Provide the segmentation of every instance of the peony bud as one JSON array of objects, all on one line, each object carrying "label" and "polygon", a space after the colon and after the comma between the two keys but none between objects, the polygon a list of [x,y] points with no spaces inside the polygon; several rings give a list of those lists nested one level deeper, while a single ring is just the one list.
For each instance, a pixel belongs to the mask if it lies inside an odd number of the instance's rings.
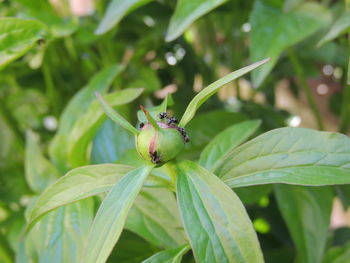
[{"label": "peony bud", "polygon": [[[150,122],[143,124],[140,132],[136,138],[136,147],[139,154],[146,160],[152,163],[160,165],[165,163],[170,160],[176,157],[181,151],[184,147],[185,143],[188,142],[188,138],[185,133],[184,129],[179,127],[174,124],[174,118],[168,118],[166,123],[164,122]],[[147,116],[148,113],[145,112]]]}]

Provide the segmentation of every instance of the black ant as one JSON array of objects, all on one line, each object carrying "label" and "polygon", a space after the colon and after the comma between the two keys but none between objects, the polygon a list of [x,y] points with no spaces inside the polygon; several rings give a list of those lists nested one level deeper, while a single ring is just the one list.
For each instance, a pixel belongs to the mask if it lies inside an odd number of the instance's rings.
[{"label": "black ant", "polygon": [[158,164],[160,161],[160,157],[158,155],[156,150],[154,153],[150,152],[150,155],[152,163]]}]

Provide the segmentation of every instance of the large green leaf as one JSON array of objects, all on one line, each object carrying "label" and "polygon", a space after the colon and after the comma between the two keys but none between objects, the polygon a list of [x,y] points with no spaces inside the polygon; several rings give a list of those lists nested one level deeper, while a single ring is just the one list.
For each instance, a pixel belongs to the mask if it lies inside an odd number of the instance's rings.
[{"label": "large green leaf", "polygon": [[98,263],[105,262],[110,254],[120,235],[123,228],[129,211],[138,194],[140,191],[143,184],[151,170],[153,166],[143,166],[132,171],[127,174],[115,184],[101,204],[89,232],[86,245],[80,262],[89,263]]},{"label": "large green leaf", "polygon": [[9,63],[23,55],[36,45],[39,40],[44,40],[46,36],[47,32],[47,27],[42,23],[38,21],[32,20],[26,20],[15,18],[0,18],[0,69],[7,65]]},{"label": "large green leaf", "polygon": [[131,166],[110,164],[103,164],[99,165],[91,165],[74,169],[51,185],[41,194],[29,213],[28,219],[29,223],[27,228],[30,229],[37,220],[45,214],[57,208],[86,198],[109,190],[122,176],[128,173],[132,169]]},{"label": "large green leaf", "polygon": [[348,10],[346,10],[336,19],[330,28],[325,35],[319,42],[317,45],[320,46],[327,42],[332,40],[336,38],[343,33],[347,32],[346,31],[350,26],[350,11]]},{"label": "large green leaf", "polygon": [[45,216],[32,230],[26,237],[27,256],[30,260],[27,262],[40,262],[63,263],[77,263],[81,257],[83,246],[87,236],[88,231],[93,219],[93,200],[84,200],[79,202],[60,208]]},{"label": "large green leaf", "polygon": [[187,107],[185,112],[179,124],[182,127],[186,126],[188,122],[192,120],[198,108],[213,95],[221,88],[226,84],[232,81],[253,70],[269,61],[271,59],[265,59],[260,61],[240,69],[233,72],[216,81],[205,88],[196,95],[191,101]]},{"label": "large green leaf", "polygon": [[284,12],[283,10],[268,5],[265,1],[257,0],[250,15],[251,31],[251,43],[250,47],[251,59],[254,61],[267,57],[271,57],[271,62],[252,73],[253,85],[256,87],[260,86],[263,81],[273,68],[282,52],[289,47],[303,40],[322,27],[330,19],[328,11],[315,3],[305,3],[297,5],[296,7],[288,12]]},{"label": "large green leaf", "polygon": [[206,168],[210,170],[214,170],[220,165],[220,161],[223,156],[228,152],[232,150],[243,142],[256,131],[259,126],[261,122],[257,120],[253,121],[247,121],[235,124],[226,129],[213,138],[209,144],[204,148],[200,156],[199,164]]},{"label": "large green leaf", "polygon": [[177,38],[196,20],[207,13],[226,2],[228,0],[194,0],[190,1],[184,0],[178,0],[175,11],[171,18],[169,26],[166,37],[166,41],[171,41]]},{"label": "large green leaf", "polygon": [[[106,117],[104,112],[101,106],[98,101],[94,101],[88,108],[85,114],[81,116],[79,120],[75,123],[70,134],[68,138],[68,158],[69,162],[72,167],[77,167],[83,165],[88,165],[90,157],[88,153],[88,148],[89,144],[92,140],[98,129],[102,124]],[[105,97],[108,103],[112,106],[118,106],[129,103],[138,97],[142,93],[143,89],[126,89],[109,94]],[[132,127],[138,132],[132,125]]]},{"label": "large green leaf", "polygon": [[170,191],[166,189],[149,188],[147,189],[143,189],[135,201],[127,219],[125,227],[141,236],[153,244],[159,247],[170,248],[175,248],[185,243],[185,239],[178,213],[176,201],[174,194]]},{"label": "large green leaf", "polygon": [[119,23],[124,16],[128,13],[137,8],[146,4],[153,0],[127,0],[129,1],[121,0],[111,0],[108,6],[105,14],[103,18],[95,32],[98,35],[106,33]]},{"label": "large green leaf", "polygon": [[329,187],[322,187],[317,188],[313,187],[294,186],[286,185],[276,185],[275,190],[278,206],[285,221],[296,246],[298,254],[298,262],[303,263],[317,263],[322,261],[323,255],[327,240],[330,217],[332,206],[333,193]]},{"label": "large green leaf", "polygon": [[123,67],[119,65],[112,65],[104,68],[93,76],[87,85],[80,90],[68,103],[61,116],[59,123],[59,129],[51,143],[49,149],[51,159],[63,170],[69,167],[67,158],[68,140],[68,134],[70,134],[75,124],[86,112],[92,102],[96,100],[95,92],[105,93],[108,89],[117,75],[123,70]]},{"label": "large green leaf", "polygon": [[275,183],[280,183],[306,185],[322,185],[343,184],[350,183],[350,141],[349,137],[337,133],[323,132],[302,128],[281,128],[267,132],[244,144],[227,154],[224,158],[223,165],[216,170],[219,175],[230,187],[239,187],[253,185]]},{"label": "large green leaf", "polygon": [[183,245],[183,246],[176,248],[163,251],[157,253],[151,257],[141,262],[144,263],[181,263],[181,260],[183,256],[190,248],[190,246],[188,245]]},{"label": "large green leaf", "polygon": [[60,175],[60,174],[56,167],[45,158],[42,153],[40,147],[39,143],[39,139],[37,135],[31,131],[28,131],[26,135],[25,160],[25,173],[26,179],[29,185],[33,191],[40,193],[51,183],[57,179]]},{"label": "large green leaf", "polygon": [[191,161],[185,161],[178,166],[177,173],[177,194],[180,212],[185,228],[188,237],[197,262],[209,262],[213,263],[218,262],[253,262],[257,263],[264,262],[257,237],[250,220],[242,203],[232,190],[223,183],[218,177]]},{"label": "large green leaf", "polygon": [[100,128],[96,134],[94,138],[91,153],[91,157],[92,163],[113,163],[117,160],[124,157],[126,151],[135,148],[135,137],[119,125],[116,124],[109,119],[107,119]]}]

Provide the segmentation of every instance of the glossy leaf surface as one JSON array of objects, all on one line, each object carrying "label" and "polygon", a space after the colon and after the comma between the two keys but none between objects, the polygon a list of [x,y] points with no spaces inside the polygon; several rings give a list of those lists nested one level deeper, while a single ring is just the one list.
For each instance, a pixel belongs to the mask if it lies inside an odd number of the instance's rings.
[{"label": "glossy leaf surface", "polygon": [[196,20],[207,13],[226,2],[228,0],[194,0],[190,1],[184,0],[178,0],[175,11],[171,18],[169,26],[166,37],[166,41],[171,41],[177,38]]},{"label": "glossy leaf surface", "polygon": [[251,222],[242,203],[232,190],[228,187],[215,175],[191,161],[185,161],[178,166],[177,173],[177,194],[181,217],[195,257],[197,262],[255,262],[264,262],[257,237]]},{"label": "glossy leaf surface", "polygon": [[202,166],[210,170],[214,170],[220,163],[221,158],[228,152],[232,150],[243,142],[256,131],[259,126],[261,122],[256,120],[254,121],[247,121],[232,125],[232,126],[226,129],[213,138],[207,146],[203,150],[200,156],[199,163]]},{"label": "glossy leaf surface", "polygon": [[29,228],[42,216],[50,211],[62,206],[66,205],[109,190],[111,186],[117,182],[121,177],[129,172],[132,168],[129,166],[124,165],[103,164],[99,165],[94,165],[76,168],[69,172],[47,188],[39,197],[29,214]]},{"label": "glossy leaf surface", "polygon": [[327,187],[320,188],[284,185],[275,185],[275,191],[279,209],[286,223],[297,249],[298,255],[298,262],[305,263],[314,263],[321,262],[322,260],[327,241],[333,195],[331,189]]},{"label": "glossy leaf surface", "polygon": [[138,197],[137,197],[129,214],[125,227],[141,236],[153,244],[159,247],[170,248],[175,248],[185,243],[185,237],[183,231],[182,232],[183,227],[180,222],[176,200],[174,195],[169,189],[145,188],[140,193]]},{"label": "glossy leaf surface", "polygon": [[7,65],[9,63],[22,56],[37,44],[41,40],[45,40],[47,33],[47,27],[42,23],[38,21],[32,20],[27,20],[15,18],[0,18],[0,69]]},{"label": "glossy leaf surface", "polygon": [[128,173],[113,186],[110,191],[101,204],[89,232],[86,245],[80,262],[89,263],[100,263],[106,261],[118,239],[124,226],[128,213],[140,190],[143,184],[151,170],[153,166],[143,166],[145,167],[138,168]]},{"label": "glossy leaf surface", "polygon": [[[68,141],[69,142],[68,149],[68,158],[71,165],[75,167],[83,165],[87,165],[90,158],[88,154],[88,147],[94,136],[105,119],[106,118],[105,113],[102,108],[98,101],[94,101],[89,107],[84,115],[77,121],[73,127],[70,135]],[[108,109],[112,111],[112,107],[110,105],[114,106],[118,106],[129,103],[138,97],[142,93],[143,89],[127,89],[108,94],[105,102],[110,104]],[[137,129],[132,126],[128,123],[130,126],[138,132]]]},{"label": "glossy leaf surface", "polygon": [[338,133],[322,132],[314,130],[302,128],[281,128],[267,132],[244,144],[232,151],[224,157],[223,166],[217,169],[217,173],[221,176],[225,183],[232,187],[239,187],[253,185],[275,183],[280,183],[306,185],[322,185],[343,184],[350,183],[350,139],[346,136]]},{"label": "glossy leaf surface", "polygon": [[257,68],[262,65],[269,61],[269,59],[265,59],[260,61],[240,69],[229,74],[211,84],[198,93],[191,101],[187,107],[185,112],[179,124],[182,127],[186,126],[188,122],[192,120],[198,108],[213,95],[222,87],[226,84]]},{"label": "glossy leaf surface", "polygon": [[88,231],[93,219],[93,200],[84,200],[77,203],[72,204],[58,209],[49,214],[45,215],[43,219],[36,225],[34,227],[27,237],[26,243],[28,256],[37,258],[38,262],[69,263],[77,263],[81,257],[83,246],[87,236]]}]

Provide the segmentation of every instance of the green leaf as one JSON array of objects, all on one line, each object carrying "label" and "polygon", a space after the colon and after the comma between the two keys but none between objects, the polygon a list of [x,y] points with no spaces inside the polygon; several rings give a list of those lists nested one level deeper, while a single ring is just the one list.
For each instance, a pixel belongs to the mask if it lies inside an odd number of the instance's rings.
[{"label": "green leaf", "polygon": [[[68,138],[68,158],[69,162],[72,167],[76,167],[89,164],[90,157],[88,153],[88,149],[89,145],[99,128],[103,123],[106,117],[103,110],[97,100],[90,105],[85,114],[81,116],[79,120],[74,125],[70,134]],[[118,106],[123,105],[129,103],[138,97],[142,93],[143,89],[127,89],[119,91],[107,95],[106,100],[113,106]],[[106,101],[103,101],[105,109],[108,113],[110,118],[111,111],[114,111],[111,106],[108,105]],[[138,132],[138,130],[125,120],[130,126]]]},{"label": "green leaf", "polygon": [[45,216],[32,230],[26,237],[26,246],[31,247],[31,251],[27,252],[28,255],[31,260],[28,262],[41,262],[64,263],[77,263],[81,257],[83,246],[87,236],[88,231],[93,219],[93,200],[84,200],[79,202],[60,208]]},{"label": "green leaf", "polygon": [[263,0],[257,0],[250,15],[251,33],[250,58],[254,61],[267,57],[271,57],[271,63],[270,63],[254,72],[253,71],[252,78],[254,87],[259,87],[276,64],[279,57],[284,50],[298,43],[317,31],[324,25],[325,25],[330,18],[328,10],[315,3],[303,3],[288,12],[283,12],[282,10],[268,6]]},{"label": "green leaf", "polygon": [[121,158],[125,157],[125,151],[135,148],[135,140],[134,136],[120,126],[116,124],[109,119],[107,119],[103,124],[94,137],[92,149],[91,153],[91,157],[92,163],[113,163]]},{"label": "green leaf", "polygon": [[336,38],[343,33],[347,32],[346,31],[350,26],[350,11],[344,11],[334,22],[323,38],[319,41],[317,45],[318,47],[329,41],[330,41]]},{"label": "green leaf", "polygon": [[124,226],[128,213],[140,190],[145,180],[152,168],[152,166],[143,166],[145,167],[138,168],[130,172],[115,184],[101,204],[89,232],[86,245],[80,262],[89,263],[101,263],[106,261],[118,239]]},{"label": "green leaf", "polygon": [[184,0],[178,0],[175,11],[171,18],[168,30],[166,36],[166,41],[168,42],[173,40],[180,36],[193,22],[202,16],[221,5],[228,1],[226,0],[194,0],[190,1]]},{"label": "green leaf", "polygon": [[108,6],[105,14],[97,29],[96,28],[95,34],[100,35],[106,33],[119,23],[124,16],[135,9],[144,5],[148,3],[153,0],[130,0],[126,1],[122,0],[111,0]]},{"label": "green leaf", "polygon": [[322,262],[325,263],[342,263],[347,262],[350,257],[350,242],[348,242],[345,246],[341,247],[333,247],[328,250]]},{"label": "green leaf", "polygon": [[96,99],[95,92],[105,93],[108,89],[117,75],[125,68],[120,65],[113,65],[104,68],[93,76],[87,85],[80,90],[68,103],[61,116],[59,123],[59,128],[49,147],[49,153],[51,158],[57,166],[58,165],[62,170],[66,170],[69,167],[68,162],[67,149],[68,151],[68,134],[70,134],[75,124],[86,112],[90,106]]},{"label": "green leaf", "polygon": [[218,262],[253,262],[257,263],[264,262],[257,237],[250,220],[242,203],[232,190],[223,183],[218,177],[191,161],[185,161],[178,166],[177,172],[177,194],[181,217],[195,257],[197,262],[209,262],[213,263]]},{"label": "green leaf", "polygon": [[183,245],[183,246],[173,249],[171,249],[163,251],[157,253],[151,257],[141,262],[144,263],[181,263],[182,258],[185,253],[190,249],[190,246],[188,245]]},{"label": "green leaf", "polygon": [[89,83],[77,92],[74,96],[68,103],[63,112],[60,119],[59,126],[59,133],[67,133],[71,131],[75,124],[80,118],[87,111],[91,104],[96,100],[95,93],[98,92],[103,94],[106,93],[116,77],[123,71],[125,67],[116,63],[115,65],[107,66],[98,72],[90,79]]},{"label": "green leaf", "polygon": [[276,185],[275,190],[278,206],[290,232],[297,249],[298,255],[298,262],[303,263],[317,263],[322,261],[323,256],[326,245],[330,220],[330,216],[332,205],[333,193],[329,187],[315,188],[309,187],[282,185]]},{"label": "green leaf", "polygon": [[176,201],[174,194],[170,191],[166,189],[149,188],[147,189],[143,189],[135,201],[127,219],[125,227],[141,236],[153,244],[159,247],[171,248],[175,248],[185,243],[185,238],[178,213]]},{"label": "green leaf", "polygon": [[180,127],[185,127],[190,120],[194,117],[197,110],[200,106],[214,94],[222,87],[226,84],[238,78],[247,73],[264,64],[271,59],[265,59],[240,69],[229,74],[211,84],[198,93],[191,101],[187,107],[185,112],[179,124]]},{"label": "green leaf", "polygon": [[342,134],[327,132],[321,132],[309,129],[301,128],[281,128],[267,132],[244,144],[229,153],[224,157],[223,166],[217,169],[219,176],[231,187],[239,187],[253,185],[276,183],[280,183],[304,185],[322,185],[343,184],[350,183],[350,138]]},{"label": "green leaf", "polygon": [[26,134],[25,160],[25,173],[26,179],[31,189],[37,193],[41,193],[45,188],[59,177],[60,173],[55,166],[44,157],[41,151],[39,143],[39,136],[31,131],[28,131]]},{"label": "green leaf", "polygon": [[47,32],[47,27],[42,23],[38,21],[32,20],[27,20],[15,18],[0,18],[0,69],[20,57],[26,53],[38,43],[38,41],[45,39]]},{"label": "green leaf", "polygon": [[[96,95],[104,111],[110,119],[125,129],[129,131],[135,135],[136,135],[140,132],[132,125],[122,116],[117,112],[105,101],[101,95],[97,94]],[[132,89],[135,91],[139,92],[139,96],[143,90],[144,89]]]},{"label": "green leaf", "polygon": [[126,174],[132,169],[131,166],[110,164],[103,164],[99,165],[94,165],[76,168],[69,172],[47,188],[39,197],[35,204],[29,213],[27,231],[45,214],[57,208],[86,198],[109,190],[113,184],[115,184],[122,176]]},{"label": "green leaf", "polygon": [[247,121],[235,124],[226,129],[213,138],[207,146],[205,147],[200,156],[199,164],[209,170],[214,170],[220,165],[220,161],[223,156],[227,153],[235,148],[243,142],[253,134],[257,130],[261,123],[261,121],[257,120]]}]

